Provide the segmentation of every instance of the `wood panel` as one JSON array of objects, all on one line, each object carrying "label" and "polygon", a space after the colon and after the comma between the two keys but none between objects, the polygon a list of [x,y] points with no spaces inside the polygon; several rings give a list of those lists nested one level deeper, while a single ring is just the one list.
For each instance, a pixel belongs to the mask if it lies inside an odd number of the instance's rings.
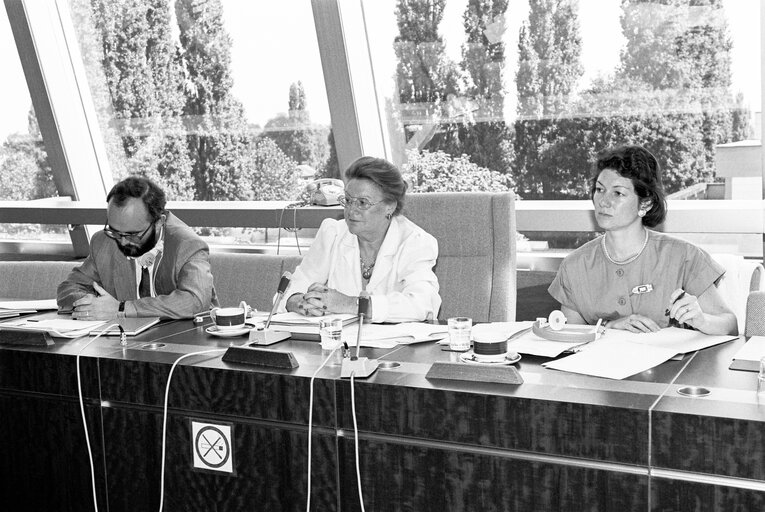
[{"label": "wood panel", "polygon": [[[573,511],[645,511],[648,505],[648,476],[524,460],[517,460],[493,455],[383,442],[361,439],[360,444],[362,490],[366,510],[380,512],[408,510],[421,512],[466,511],[526,512]],[[355,468],[353,439],[345,436],[341,441],[341,471],[342,511],[360,511]]]},{"label": "wood panel", "polygon": [[[357,419],[361,431],[516,450],[523,450],[550,455],[559,455],[638,465],[648,465],[648,414],[646,410],[601,406],[544,400],[533,400],[514,397],[400,386],[374,385],[357,381],[355,386]],[[342,429],[352,429],[350,382],[344,381],[338,384],[338,414]]]},{"label": "wood panel", "polygon": [[[20,512],[58,511],[85,512],[94,509],[90,468],[79,406],[78,402],[37,396],[11,395],[0,393],[0,473],[0,508],[7,511]],[[97,406],[87,406],[86,411],[96,470],[96,482],[99,498],[99,509],[104,509],[106,503],[102,449],[100,415]]]},{"label": "wood panel", "polygon": [[[171,511],[249,510],[292,511],[304,510],[307,485],[307,430],[300,428],[290,428],[282,424],[267,425],[247,422],[243,418],[229,419],[232,427],[233,474],[193,469],[191,430],[191,419],[214,423],[227,423],[225,418],[209,418],[172,414],[168,418],[166,458],[164,511]],[[104,433],[106,441],[106,463],[108,478],[109,511],[113,512],[158,509],[160,496],[162,417],[158,413],[133,409],[111,408],[104,410]],[[337,511],[338,496],[336,463],[337,459],[334,431],[313,434],[312,494],[313,510]]]}]

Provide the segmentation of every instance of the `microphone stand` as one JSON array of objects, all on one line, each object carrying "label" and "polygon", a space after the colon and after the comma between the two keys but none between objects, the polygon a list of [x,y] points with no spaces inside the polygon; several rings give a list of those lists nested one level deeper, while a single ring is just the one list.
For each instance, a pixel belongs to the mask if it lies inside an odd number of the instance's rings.
[{"label": "microphone stand", "polygon": [[271,311],[263,328],[251,330],[249,334],[248,345],[270,345],[282,341],[291,337],[291,333],[287,331],[275,331],[270,329],[270,324],[273,316],[289,284],[291,277],[290,272],[285,272],[280,281],[277,292],[277,296],[273,303]]},{"label": "microphone stand", "polygon": [[378,360],[359,356],[361,338],[364,321],[368,315],[370,303],[370,299],[368,294],[365,290],[359,297],[358,316],[358,330],[355,355],[343,359],[341,369],[340,378],[349,378],[353,375],[356,378],[366,378],[375,372],[379,365]]}]

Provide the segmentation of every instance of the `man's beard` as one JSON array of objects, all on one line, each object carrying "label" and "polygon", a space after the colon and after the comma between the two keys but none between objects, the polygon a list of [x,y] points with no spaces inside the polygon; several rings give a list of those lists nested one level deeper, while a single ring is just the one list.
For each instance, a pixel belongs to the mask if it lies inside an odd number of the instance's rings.
[{"label": "man's beard", "polygon": [[124,245],[117,243],[118,248],[125,256],[135,258],[139,257],[148,252],[156,245],[155,236],[156,232],[156,228],[154,228],[151,235],[147,239],[147,240],[140,245],[136,246],[131,244],[129,245]]}]

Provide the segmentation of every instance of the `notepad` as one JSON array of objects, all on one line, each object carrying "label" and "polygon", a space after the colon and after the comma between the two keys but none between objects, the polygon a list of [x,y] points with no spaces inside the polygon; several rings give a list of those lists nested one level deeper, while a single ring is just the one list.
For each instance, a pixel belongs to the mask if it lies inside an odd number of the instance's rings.
[{"label": "notepad", "polygon": [[159,317],[144,317],[140,318],[124,318],[117,320],[107,321],[103,327],[98,327],[89,332],[90,335],[119,335],[122,333],[116,323],[123,327],[124,333],[128,336],[134,336],[143,332],[159,322]]}]

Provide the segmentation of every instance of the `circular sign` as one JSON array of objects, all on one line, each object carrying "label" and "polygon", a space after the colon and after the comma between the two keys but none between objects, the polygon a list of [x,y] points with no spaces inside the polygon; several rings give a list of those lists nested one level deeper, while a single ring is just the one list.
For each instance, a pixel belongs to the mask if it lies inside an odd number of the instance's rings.
[{"label": "circular sign", "polygon": [[203,463],[212,468],[218,468],[224,465],[227,461],[230,455],[230,447],[228,441],[222,431],[212,426],[204,426],[197,434],[194,445],[197,453]]}]

